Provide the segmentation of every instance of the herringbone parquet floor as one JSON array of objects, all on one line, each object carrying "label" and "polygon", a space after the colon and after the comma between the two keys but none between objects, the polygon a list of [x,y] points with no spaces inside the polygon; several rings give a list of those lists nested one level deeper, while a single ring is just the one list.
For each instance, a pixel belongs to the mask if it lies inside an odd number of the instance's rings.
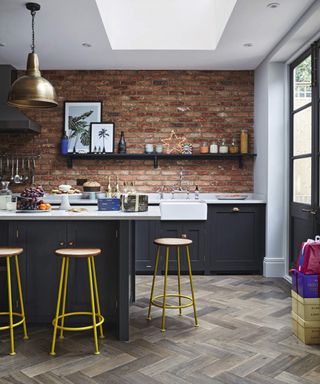
[{"label": "herringbone parquet floor", "polygon": [[[290,318],[291,300],[281,281],[276,279],[268,279],[258,276],[194,276],[200,328],[193,328],[192,308],[185,309],[183,316],[179,317],[176,310],[168,311],[167,331],[164,335],[160,331],[160,309],[153,308],[153,320],[149,322],[145,320],[151,281],[150,276],[140,276],[137,280],[137,302],[131,309],[131,342],[122,343],[109,336],[101,342],[100,356],[92,355],[92,341],[90,333],[68,334],[64,340],[58,341],[57,357],[50,357],[48,353],[51,335],[51,329],[30,329],[30,340],[24,343],[19,336],[21,331],[16,331],[17,355],[12,357],[6,355],[8,348],[8,335],[1,332],[0,355],[0,383],[6,384],[31,383],[56,384],[136,383],[143,384],[185,384],[190,383],[203,384],[207,383],[216,384],[320,384],[320,346],[305,346],[292,335]],[[170,289],[176,289],[176,278],[170,275],[169,283]],[[183,276],[183,288],[187,293],[189,288],[187,278]]]}]

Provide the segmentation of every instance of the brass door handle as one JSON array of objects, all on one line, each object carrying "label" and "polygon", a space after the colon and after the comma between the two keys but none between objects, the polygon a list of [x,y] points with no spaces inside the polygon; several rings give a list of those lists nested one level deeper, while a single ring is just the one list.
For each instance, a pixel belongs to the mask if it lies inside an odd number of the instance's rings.
[{"label": "brass door handle", "polygon": [[60,243],[59,241],[59,246],[64,246],[64,242],[62,240]]},{"label": "brass door handle", "polygon": [[237,207],[235,207],[231,210],[234,212],[240,212],[240,209]]},{"label": "brass door handle", "polygon": [[309,213],[313,215],[316,215],[318,213],[316,211],[308,209],[302,209],[303,212]]},{"label": "brass door handle", "polygon": [[68,244],[69,246],[73,246],[74,244],[73,240],[72,242],[71,240]]}]

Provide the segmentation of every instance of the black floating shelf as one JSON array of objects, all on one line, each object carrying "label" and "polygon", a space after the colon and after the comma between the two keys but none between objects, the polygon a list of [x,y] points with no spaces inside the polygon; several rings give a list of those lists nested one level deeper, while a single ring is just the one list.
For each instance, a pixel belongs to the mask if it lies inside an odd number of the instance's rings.
[{"label": "black floating shelf", "polygon": [[160,159],[167,160],[216,160],[231,159],[238,160],[239,164],[239,168],[242,168],[244,159],[256,157],[256,154],[224,154],[220,153],[214,154],[211,153],[207,154],[189,154],[191,155],[183,154],[155,154],[157,153],[147,154],[143,153],[141,154],[133,153],[119,154],[115,153],[99,154],[91,153],[83,154],[71,153],[67,155],[63,155],[67,158],[68,163],[68,167],[73,167],[73,161],[77,159],[88,160],[149,160],[153,161],[154,168],[158,168],[158,164]]}]

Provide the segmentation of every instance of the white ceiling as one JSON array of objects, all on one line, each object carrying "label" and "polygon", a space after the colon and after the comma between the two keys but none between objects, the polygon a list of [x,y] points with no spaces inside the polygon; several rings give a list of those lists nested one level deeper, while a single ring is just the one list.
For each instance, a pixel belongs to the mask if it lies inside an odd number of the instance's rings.
[{"label": "white ceiling", "polygon": [[[41,69],[254,69],[290,29],[315,0],[276,0],[281,6],[272,10],[266,6],[273,0],[237,0],[229,19],[227,15],[216,22],[213,13],[206,12],[201,26],[201,6],[206,5],[210,11],[210,1],[215,2],[220,11],[228,13],[228,8],[221,7],[221,3],[227,3],[232,10],[232,0],[193,0],[194,7],[199,4],[199,9],[193,8],[188,10],[176,8],[176,30],[173,14],[166,18],[166,9],[159,10],[169,4],[167,0],[147,0],[154,5],[138,12],[144,0],[130,0],[131,7],[125,6],[126,15],[118,12],[127,4],[129,0],[93,0],[38,0],[42,7],[36,18],[36,51],[39,55]],[[30,49],[31,29],[31,16],[25,8],[25,0],[0,0],[0,43],[4,43],[5,47],[0,47],[0,64],[10,64],[20,69],[25,68],[26,56]],[[141,31],[145,31],[148,26],[150,35],[140,41]],[[210,26],[210,22],[220,26],[221,35],[219,40],[219,32]],[[191,35],[200,24],[202,29],[195,36]],[[106,3],[100,15],[97,3],[101,6],[102,2]],[[90,48],[83,48],[82,42],[93,44]],[[181,18],[185,18],[186,11],[188,15],[188,23],[183,23]],[[209,47],[214,48],[215,39],[218,44],[216,49],[201,49]],[[253,43],[252,47],[243,47],[244,43]],[[155,32],[150,33],[150,27],[153,23]],[[180,0],[169,0],[173,3],[181,4]],[[104,13],[110,10],[106,5],[112,3],[109,14]],[[182,29],[186,34],[186,41],[182,43],[184,36]],[[143,47],[149,49],[129,49],[130,47],[139,48]],[[194,25],[190,23],[194,13]],[[103,22],[109,21],[105,29]],[[139,24],[139,28],[134,28],[135,24]],[[187,6],[189,1],[182,2]],[[161,20],[157,19],[161,14]],[[133,38],[127,38],[132,34]],[[212,34],[212,45],[210,38]]]}]

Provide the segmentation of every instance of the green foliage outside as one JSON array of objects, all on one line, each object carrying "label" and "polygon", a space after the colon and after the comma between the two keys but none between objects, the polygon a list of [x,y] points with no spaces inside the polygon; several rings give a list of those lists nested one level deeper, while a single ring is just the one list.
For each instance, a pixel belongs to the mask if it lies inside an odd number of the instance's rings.
[{"label": "green foliage outside", "polygon": [[308,56],[306,59],[295,68],[295,81],[298,82],[311,82],[311,56]]}]

